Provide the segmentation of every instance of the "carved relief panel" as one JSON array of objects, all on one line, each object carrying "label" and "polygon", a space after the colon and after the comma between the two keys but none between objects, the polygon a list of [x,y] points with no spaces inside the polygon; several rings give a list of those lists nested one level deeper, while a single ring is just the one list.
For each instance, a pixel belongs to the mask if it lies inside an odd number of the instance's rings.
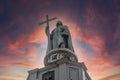
[{"label": "carved relief panel", "polygon": [[75,68],[70,67],[69,70],[69,80],[79,80],[79,70]]}]

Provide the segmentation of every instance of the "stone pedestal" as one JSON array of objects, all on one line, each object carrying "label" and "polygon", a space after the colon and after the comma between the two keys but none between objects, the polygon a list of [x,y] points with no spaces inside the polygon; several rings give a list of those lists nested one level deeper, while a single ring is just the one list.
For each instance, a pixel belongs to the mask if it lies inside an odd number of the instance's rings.
[{"label": "stone pedestal", "polygon": [[53,50],[49,52],[46,56],[44,60],[45,67],[40,69],[36,68],[38,69],[31,70],[29,71],[29,75],[27,79],[28,80],[91,80],[91,79],[88,74],[87,71],[87,69],[84,63],[78,63],[78,61],[76,55],[74,53],[67,49],[56,49],[58,50]]}]

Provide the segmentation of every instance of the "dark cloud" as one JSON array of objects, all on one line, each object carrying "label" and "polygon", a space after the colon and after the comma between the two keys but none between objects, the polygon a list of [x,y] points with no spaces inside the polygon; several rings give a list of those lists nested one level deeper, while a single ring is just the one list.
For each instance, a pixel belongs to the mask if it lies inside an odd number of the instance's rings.
[{"label": "dark cloud", "polygon": [[[120,2],[118,0],[112,1],[114,0],[105,0],[107,1],[99,0],[95,0],[93,1],[89,1],[89,4],[87,6],[86,13],[85,11],[84,18],[83,17],[80,19],[83,19],[82,23],[78,22],[79,23],[82,34],[84,37],[85,39],[85,35],[87,39],[89,39],[93,38],[92,42],[93,41],[95,41],[95,37],[93,36],[99,36],[102,41],[105,44],[101,47],[104,47],[104,49],[101,48],[101,51],[100,51],[96,53],[101,53],[102,56],[100,56],[104,58],[103,59],[110,61],[113,65],[115,64],[120,65],[118,55],[120,55],[120,49],[119,51],[120,44],[120,40],[118,36],[120,36],[119,29],[120,31],[120,24],[119,26],[120,18],[119,19],[120,14],[119,9],[120,11],[119,4]],[[85,41],[89,43],[89,41],[87,40]],[[99,43],[99,41],[94,42],[97,43]],[[115,37],[117,34],[117,38]],[[93,45],[95,44],[90,44]],[[101,45],[100,43],[99,45]],[[97,47],[96,45],[95,47]]]}]

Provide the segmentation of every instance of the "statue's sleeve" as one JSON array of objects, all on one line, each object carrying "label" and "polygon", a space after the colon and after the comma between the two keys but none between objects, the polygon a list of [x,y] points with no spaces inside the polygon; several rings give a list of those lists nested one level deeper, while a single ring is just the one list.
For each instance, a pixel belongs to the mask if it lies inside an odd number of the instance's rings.
[{"label": "statue's sleeve", "polygon": [[53,30],[50,35],[50,46],[52,50],[53,48],[53,42],[54,30]]},{"label": "statue's sleeve", "polygon": [[47,37],[48,37],[48,41],[47,52],[51,50],[52,49],[51,36],[49,29],[49,26],[47,26],[45,30]]},{"label": "statue's sleeve", "polygon": [[52,40],[53,39],[54,31],[52,31],[50,35],[50,39]]},{"label": "statue's sleeve", "polygon": [[46,26],[45,32],[48,37],[50,34],[49,30],[49,26]]}]

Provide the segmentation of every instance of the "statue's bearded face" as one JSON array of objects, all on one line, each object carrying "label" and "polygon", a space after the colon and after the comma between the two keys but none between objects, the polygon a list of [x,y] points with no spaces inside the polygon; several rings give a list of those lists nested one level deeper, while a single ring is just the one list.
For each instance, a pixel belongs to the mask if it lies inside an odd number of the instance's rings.
[{"label": "statue's bearded face", "polygon": [[58,21],[56,25],[58,27],[63,25],[61,21]]}]

